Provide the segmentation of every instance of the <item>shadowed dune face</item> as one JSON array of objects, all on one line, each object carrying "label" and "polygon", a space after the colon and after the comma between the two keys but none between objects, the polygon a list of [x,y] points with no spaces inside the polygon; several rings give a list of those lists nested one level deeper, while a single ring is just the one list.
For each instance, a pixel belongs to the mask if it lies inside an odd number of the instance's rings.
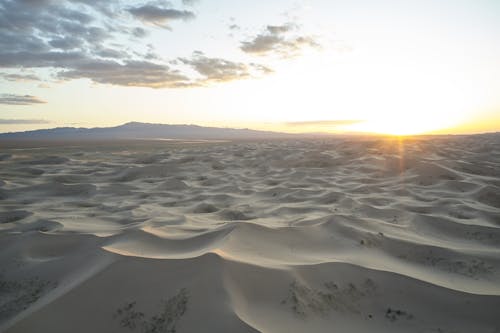
[{"label": "shadowed dune face", "polygon": [[500,136],[472,136],[407,139],[341,139],[257,142],[194,143],[151,143],[69,147],[15,148],[3,149],[0,160],[0,331],[11,332],[161,332],[306,332],[495,332],[500,330],[497,310],[500,306]]}]

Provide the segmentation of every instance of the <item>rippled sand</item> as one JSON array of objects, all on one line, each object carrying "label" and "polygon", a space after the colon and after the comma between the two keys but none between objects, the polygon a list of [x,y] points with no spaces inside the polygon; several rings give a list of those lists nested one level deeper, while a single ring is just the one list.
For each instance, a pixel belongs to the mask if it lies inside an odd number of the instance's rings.
[{"label": "rippled sand", "polygon": [[176,142],[102,143],[98,145],[1,148],[0,159],[0,331],[9,332],[341,332],[471,332],[500,333],[500,135],[406,139],[365,138],[258,142]]}]

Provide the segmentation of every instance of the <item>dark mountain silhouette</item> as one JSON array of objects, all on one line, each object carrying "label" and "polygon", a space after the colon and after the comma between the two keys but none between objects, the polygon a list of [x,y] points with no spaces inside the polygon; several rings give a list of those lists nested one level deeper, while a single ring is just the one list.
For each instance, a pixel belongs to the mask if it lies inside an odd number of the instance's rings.
[{"label": "dark mountain silhouette", "polygon": [[212,140],[221,139],[273,139],[297,137],[299,135],[284,133],[244,129],[205,127],[194,125],[179,125],[157,124],[134,122],[128,123],[114,127],[92,128],[58,127],[58,128],[37,130],[20,132],[0,133],[0,140],[119,140],[152,139]]}]

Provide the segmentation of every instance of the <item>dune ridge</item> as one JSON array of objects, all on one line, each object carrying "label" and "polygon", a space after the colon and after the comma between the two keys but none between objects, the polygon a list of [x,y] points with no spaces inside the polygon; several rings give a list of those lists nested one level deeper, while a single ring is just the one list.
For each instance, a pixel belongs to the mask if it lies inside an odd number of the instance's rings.
[{"label": "dune ridge", "polygon": [[140,142],[136,143],[26,148],[5,148],[0,161],[0,332],[286,332],[500,332],[500,135],[478,135],[449,137],[385,138],[381,137],[284,140],[249,142]]}]

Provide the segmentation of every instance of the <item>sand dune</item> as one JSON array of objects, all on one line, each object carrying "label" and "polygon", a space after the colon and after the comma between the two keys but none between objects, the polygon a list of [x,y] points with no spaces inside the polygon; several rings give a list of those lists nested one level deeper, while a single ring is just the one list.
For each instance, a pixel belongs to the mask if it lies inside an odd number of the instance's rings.
[{"label": "sand dune", "polygon": [[0,332],[347,332],[439,332],[443,333],[500,332],[500,138],[497,134],[472,136],[402,139],[392,138],[350,138],[249,142],[142,142],[138,143],[24,148],[4,148],[0,158]]}]

